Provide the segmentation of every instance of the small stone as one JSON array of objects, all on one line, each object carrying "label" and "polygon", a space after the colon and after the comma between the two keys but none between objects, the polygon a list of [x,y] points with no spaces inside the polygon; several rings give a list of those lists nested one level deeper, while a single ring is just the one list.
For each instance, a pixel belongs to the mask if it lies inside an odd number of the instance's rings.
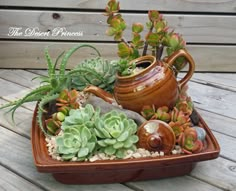
[{"label": "small stone", "polygon": [[176,150],[172,150],[172,154],[175,154],[173,155],[178,154],[178,151]]},{"label": "small stone", "polygon": [[95,155],[90,158],[89,159],[90,162],[93,162],[101,159],[99,157],[98,155]]},{"label": "small stone", "polygon": [[162,151],[160,151],[160,156],[164,156],[164,152]]},{"label": "small stone", "polygon": [[158,152],[155,152],[151,153],[151,156],[154,157],[158,157],[159,155],[159,153]]},{"label": "small stone", "polygon": [[73,161],[77,161],[77,157],[74,157],[70,160]]},{"label": "small stone", "polygon": [[115,155],[111,155],[110,158],[110,160],[113,160],[117,157]]},{"label": "small stone", "polygon": [[135,158],[141,158],[142,157],[140,153],[134,153],[133,156]]}]

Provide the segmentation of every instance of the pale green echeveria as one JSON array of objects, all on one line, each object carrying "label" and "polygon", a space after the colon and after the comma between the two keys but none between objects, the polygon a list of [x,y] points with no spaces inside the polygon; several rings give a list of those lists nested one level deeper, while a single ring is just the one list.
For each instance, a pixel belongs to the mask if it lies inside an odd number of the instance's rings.
[{"label": "pale green echeveria", "polygon": [[138,142],[138,136],[135,135],[135,134],[137,130],[137,124],[132,119],[128,119],[126,115],[122,113],[113,110],[108,113],[104,114],[101,118],[97,118],[95,122],[95,127],[94,131],[96,135],[98,138],[98,142],[97,142],[100,147],[100,151],[110,156],[110,155],[114,155],[118,158],[124,158],[125,156],[125,152],[130,149],[133,150],[136,148],[134,144]]},{"label": "pale green echeveria", "polygon": [[95,117],[96,119],[100,114],[100,112],[99,107],[96,111],[94,108],[91,104],[87,104],[84,108],[75,109],[71,109],[69,113],[69,116],[66,117],[61,126],[62,130],[69,128],[74,125],[84,125],[89,128],[93,128],[94,126]]},{"label": "pale green echeveria", "polygon": [[75,157],[76,157],[78,161],[83,161],[90,156],[93,152],[95,148],[97,140],[95,135],[93,135],[89,129],[84,125],[74,125],[69,128],[65,129],[63,134],[57,137],[56,138],[57,153],[65,160],[70,160]]}]

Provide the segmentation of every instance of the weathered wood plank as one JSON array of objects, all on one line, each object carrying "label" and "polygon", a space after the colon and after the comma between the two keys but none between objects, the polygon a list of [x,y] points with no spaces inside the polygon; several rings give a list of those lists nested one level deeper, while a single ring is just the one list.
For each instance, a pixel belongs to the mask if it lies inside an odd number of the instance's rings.
[{"label": "weathered wood plank", "polygon": [[[45,68],[47,67],[44,55],[44,48],[49,45],[53,45],[50,50],[51,57],[55,60],[58,55],[65,50],[67,50],[80,43],[40,42],[28,42],[6,41],[0,41],[0,68]],[[236,60],[236,46],[208,46],[192,45],[188,45],[187,48],[189,52],[193,57],[195,61],[196,65],[196,71],[201,71],[236,72],[236,66],[234,60]],[[110,60],[114,59],[118,59],[117,52],[117,45],[108,43],[88,43],[95,46],[101,53],[103,57]],[[84,48],[77,51],[70,59],[68,63],[68,68],[71,68],[83,60],[94,56],[94,51],[88,48]]]},{"label": "weathered wood plank", "polygon": [[128,183],[128,185],[133,186],[141,190],[150,191],[174,191],[178,190],[185,191],[189,191],[190,188],[194,190],[200,190],[211,191],[222,190],[218,188],[206,183],[199,180],[197,180],[191,177],[185,176],[181,177],[178,177],[169,179],[165,179],[152,181],[143,181],[131,183]]},{"label": "weathered wood plank", "polygon": [[232,100],[236,100],[236,96],[235,92],[230,91],[208,86],[193,82],[189,82],[189,94],[197,107],[215,113],[225,116],[227,116],[235,119],[236,114],[236,110],[234,109],[236,106],[236,102]]},{"label": "weathered wood plank", "polygon": [[[136,0],[134,4],[132,0],[119,0],[122,10],[149,10],[154,8],[163,11],[185,11],[208,12],[235,12],[236,2],[235,0],[191,0],[185,1],[187,0],[157,0],[159,1],[153,0],[146,1],[140,0]],[[67,0],[66,2],[62,0],[50,0],[52,1],[43,0],[39,1],[35,0],[31,0],[30,2],[26,0],[21,0],[21,2],[14,0],[2,0],[1,5],[9,6],[32,7],[46,7],[61,8],[84,9],[104,9],[104,8],[108,0],[99,0],[101,1],[93,0],[81,0],[77,1],[73,0]]]},{"label": "weathered wood plank", "polygon": [[[107,27],[106,19],[102,12],[97,12],[93,13],[89,12],[68,12],[56,11],[61,16],[57,19],[53,18],[54,11],[39,11],[17,10],[0,10],[0,38],[13,39],[46,39],[75,40],[82,40],[86,41],[90,40],[101,41],[112,41],[113,39],[105,34]],[[236,43],[236,21],[235,16],[209,15],[192,15],[184,14],[186,15],[176,14],[164,14],[164,16],[168,22],[170,27],[175,29],[175,31],[183,35],[184,39],[188,42],[201,43]],[[147,22],[147,14],[135,14],[131,13],[129,14],[123,14],[124,18],[127,23],[127,27],[125,34],[126,39],[131,39],[131,28],[133,22],[140,22],[144,24]],[[22,35],[9,35],[9,27],[17,27],[21,28]],[[55,32],[57,27],[65,27],[64,32],[82,32],[79,34],[74,36],[59,32],[60,33]],[[34,29],[40,32],[50,32],[45,35],[36,35],[35,32],[29,32],[29,28]]]},{"label": "weathered wood plank", "polygon": [[210,112],[199,109],[196,109],[203,118],[211,130],[213,130],[217,132],[231,136],[232,136],[236,137],[236,130],[235,126],[236,122],[236,119],[232,119],[232,118],[225,117],[219,114],[217,114]]},{"label": "weathered wood plank", "polygon": [[32,89],[39,86],[40,85],[40,81],[36,79],[35,80],[31,80],[33,79],[37,77],[38,77],[38,75],[28,72],[24,70],[12,70],[6,69],[8,70],[1,69],[0,72],[0,78],[1,78],[14,83],[16,84],[20,84],[22,86],[27,87],[31,89]]},{"label": "weathered wood plank", "polygon": [[225,190],[234,190],[236,187],[236,180],[235,182],[236,176],[236,170],[235,172],[236,163],[230,161],[222,158],[221,156],[217,159],[209,161],[199,162],[191,173],[191,176],[195,177],[203,181],[206,181],[211,184],[224,189]]},{"label": "weathered wood plank", "polygon": [[217,140],[218,141],[221,148],[220,156],[221,154],[221,156],[231,160],[232,161],[236,162],[235,155],[236,157],[236,143],[235,145],[236,140],[235,135],[231,135],[235,137],[230,137],[217,132],[213,132],[213,133],[215,136]]},{"label": "weathered wood plank", "polygon": [[[16,132],[26,137],[30,137],[30,133],[31,131],[29,127],[31,127],[32,119],[33,115],[33,111],[20,107],[20,108],[16,110],[14,117],[14,122],[13,122],[10,114],[5,112],[9,111],[7,110],[9,109],[0,110],[0,125],[11,130],[12,131]],[[5,100],[0,99],[0,105],[2,104],[9,103],[5,101],[3,101]]]},{"label": "weathered wood plank", "polygon": [[50,174],[42,173],[37,172],[35,167],[33,163],[33,159],[32,157],[30,141],[29,140],[10,131],[0,126],[0,144],[2,145],[0,148],[0,153],[8,153],[0,156],[0,163],[4,164],[4,166],[13,168],[18,174],[25,177],[33,183],[36,183],[42,187],[49,190],[55,190],[61,191],[68,190],[77,190],[86,191],[91,190],[104,191],[108,191],[112,190],[116,191],[120,190],[131,191],[130,189],[120,184],[116,184],[86,185],[66,185],[56,182]]},{"label": "weathered wood plank", "polygon": [[[0,89],[1,89],[5,91],[0,91],[0,98],[9,101],[13,101],[23,97],[25,95],[31,91],[31,89],[24,87],[8,81],[0,78]],[[33,103],[25,103],[23,106],[29,109],[32,109],[34,107],[35,103],[31,102]]]},{"label": "weathered wood plank", "polygon": [[0,190],[16,191],[22,190],[23,188],[29,190],[36,191],[40,191],[43,189],[41,189],[35,185],[27,181],[21,177],[18,176],[12,172],[1,166],[0,167],[0,172],[2,176],[1,175],[0,184]]},{"label": "weathered wood plank", "polygon": [[192,81],[199,82],[207,85],[216,86],[220,88],[225,88],[231,90],[236,91],[236,74],[228,74],[210,73],[195,73],[192,79]]}]

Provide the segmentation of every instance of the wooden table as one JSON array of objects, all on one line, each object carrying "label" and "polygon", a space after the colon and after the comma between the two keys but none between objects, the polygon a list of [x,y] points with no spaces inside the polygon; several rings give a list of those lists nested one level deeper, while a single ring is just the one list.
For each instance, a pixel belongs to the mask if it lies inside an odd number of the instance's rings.
[{"label": "wooden table", "polygon": [[[5,190],[9,191],[16,190],[47,190],[68,191],[73,190],[88,191],[92,190],[101,191],[116,191],[120,190],[127,191],[137,190],[153,191],[162,190],[175,191],[180,190],[184,191],[195,190],[207,191],[228,190],[236,190],[236,95],[236,74],[208,73],[195,73],[189,85],[189,92],[194,102],[197,109],[203,117],[215,135],[221,147],[220,157],[214,160],[202,162],[198,163],[193,171],[188,175],[180,177],[138,182],[130,182],[119,184],[81,185],[64,185],[55,181],[51,175],[37,172],[33,161],[31,149],[30,135],[32,115],[35,103],[26,104],[17,111],[15,117],[15,126],[11,121],[11,117],[0,110],[0,177],[0,190]],[[0,69],[0,104],[5,103],[21,96],[31,89],[39,85],[37,80],[31,81],[31,79],[45,73],[45,71],[39,70],[6,70]]]}]

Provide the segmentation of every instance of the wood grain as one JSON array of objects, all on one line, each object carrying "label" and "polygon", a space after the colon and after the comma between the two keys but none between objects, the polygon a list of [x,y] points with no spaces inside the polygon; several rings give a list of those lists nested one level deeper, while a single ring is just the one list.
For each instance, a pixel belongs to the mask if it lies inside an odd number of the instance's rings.
[{"label": "wood grain", "polygon": [[[34,42],[4,41],[0,41],[0,68],[45,68],[47,67],[44,55],[44,48],[49,45],[51,45],[50,50],[51,57],[55,60],[58,55],[62,52],[79,44],[80,43],[60,42]],[[196,71],[232,72],[236,72],[236,66],[234,61],[236,60],[236,46],[221,46],[188,45],[187,49],[194,59],[196,64]],[[112,43],[88,43],[95,46],[101,53],[103,57],[110,60],[115,59],[119,59],[117,55],[117,45]],[[87,58],[94,57],[95,54],[93,50],[86,48],[78,51],[70,58],[68,64],[68,68],[72,68],[81,61]]]},{"label": "wood grain", "polygon": [[[196,0],[157,0],[159,1],[153,0],[144,1],[142,0],[135,0],[134,4],[132,0],[120,0],[122,10],[149,10],[154,8],[163,11],[185,11],[208,12],[235,12],[236,2],[235,0],[200,0],[202,1]],[[69,0],[65,1],[61,0],[50,0],[52,1],[43,0],[39,1],[35,0],[27,1],[29,0],[21,0],[20,3],[16,0],[1,0],[1,5],[9,6],[30,7],[44,7],[61,8],[84,9],[104,9],[107,2],[106,0],[77,0],[79,1],[73,0]]]},{"label": "wood grain", "polygon": [[[67,40],[100,41],[112,41],[113,39],[105,34],[107,28],[106,17],[100,12],[73,12],[57,11],[56,13],[61,16],[57,19],[52,18],[55,11],[17,10],[0,10],[0,38],[9,39],[54,39]],[[235,16],[209,15],[175,14],[163,14],[171,29],[175,29],[175,32],[182,34],[184,38],[187,42],[196,43],[236,43],[236,21]],[[124,34],[127,40],[131,39],[131,31],[132,23],[136,22],[140,22],[144,24],[147,22],[147,14],[135,13],[130,13],[128,14],[122,14],[127,24],[127,27]],[[65,30],[69,32],[82,32],[83,36],[64,35],[61,33],[53,35],[52,34],[56,27],[65,27]],[[50,32],[49,36],[36,36],[34,32],[32,35],[24,36],[31,33],[25,32],[27,28],[37,28],[41,32]],[[11,27],[20,27],[23,34],[19,36],[8,36],[10,26]],[[142,33],[146,34],[147,30]]]},{"label": "wood grain", "polygon": [[0,172],[2,176],[1,175],[0,184],[0,190],[16,191],[22,190],[22,188],[27,188],[27,190],[38,191],[43,190],[41,189],[35,185],[31,183],[19,176],[18,176],[14,173],[1,166],[0,167]]},{"label": "wood grain", "polygon": [[191,172],[191,176],[195,177],[201,180],[207,180],[207,182],[211,184],[224,189],[225,190],[234,190],[236,187],[236,180],[235,182],[236,177],[235,166],[236,168],[236,163],[228,160],[221,157],[218,157],[220,158],[210,161],[206,161],[198,163],[197,164],[193,171]]}]

